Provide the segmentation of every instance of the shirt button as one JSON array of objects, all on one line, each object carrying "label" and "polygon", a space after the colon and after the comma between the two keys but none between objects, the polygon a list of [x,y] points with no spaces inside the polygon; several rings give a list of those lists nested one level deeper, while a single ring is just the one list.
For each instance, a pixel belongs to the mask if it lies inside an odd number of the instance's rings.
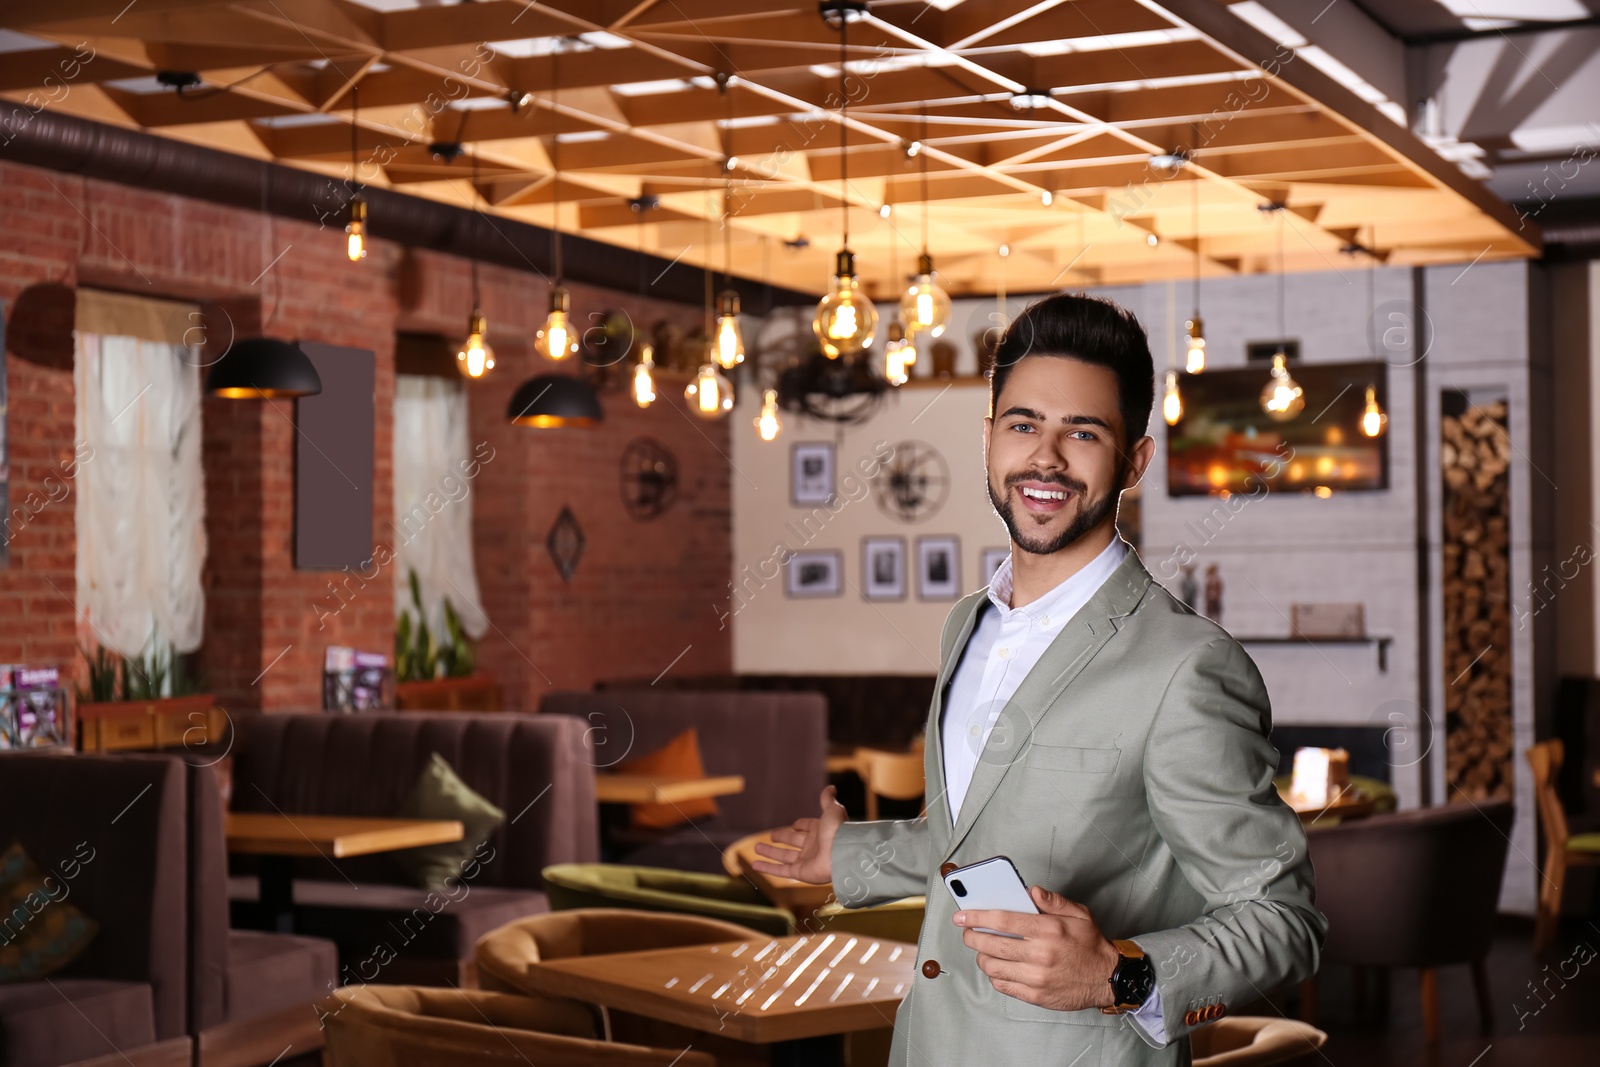
[{"label": "shirt button", "polygon": [[970,735],[976,737],[980,736],[981,732],[980,726],[974,722],[969,728]]},{"label": "shirt button", "polygon": [[1001,647],[996,651],[1000,659],[1008,659],[1010,655],[1010,649],[1007,647]]},{"label": "shirt button", "polygon": [[931,979],[938,977],[941,972],[940,966],[936,960],[929,959],[925,962],[921,969],[924,976]]},{"label": "shirt button", "polygon": [[1048,627],[1050,623],[1050,619],[1048,615],[1043,615],[1038,619],[1038,624],[1041,628]]}]

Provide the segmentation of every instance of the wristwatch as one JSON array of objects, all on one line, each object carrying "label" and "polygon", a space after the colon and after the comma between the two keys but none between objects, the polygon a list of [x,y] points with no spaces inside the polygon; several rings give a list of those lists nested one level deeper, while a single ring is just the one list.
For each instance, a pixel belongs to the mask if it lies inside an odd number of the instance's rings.
[{"label": "wristwatch", "polygon": [[1099,1009],[1106,1014],[1120,1014],[1140,1008],[1154,991],[1156,983],[1154,969],[1141,948],[1135,942],[1115,939],[1112,943],[1120,958],[1109,980],[1112,990],[1114,1006]]}]

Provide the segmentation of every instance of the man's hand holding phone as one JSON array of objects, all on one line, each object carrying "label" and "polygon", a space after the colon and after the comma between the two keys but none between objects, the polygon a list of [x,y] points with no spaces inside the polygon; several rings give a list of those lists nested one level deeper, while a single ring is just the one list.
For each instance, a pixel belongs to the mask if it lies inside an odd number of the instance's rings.
[{"label": "man's hand holding phone", "polygon": [[998,992],[1041,1007],[1067,1012],[1114,1005],[1109,979],[1120,958],[1084,906],[1036,885],[1027,891],[1039,914],[1028,914],[1013,910],[960,910],[954,915],[954,923],[963,928],[963,942],[977,953],[977,964]]},{"label": "man's hand holding phone", "polygon": [[757,843],[754,850],[769,860],[754,860],[751,865],[761,873],[789,878],[816,885],[831,884],[831,851],[836,832],[846,819],[846,810],[836,800],[834,786],[826,786],[820,795],[821,817],[799,819],[789,828],[775,830],[771,835],[775,844]]}]

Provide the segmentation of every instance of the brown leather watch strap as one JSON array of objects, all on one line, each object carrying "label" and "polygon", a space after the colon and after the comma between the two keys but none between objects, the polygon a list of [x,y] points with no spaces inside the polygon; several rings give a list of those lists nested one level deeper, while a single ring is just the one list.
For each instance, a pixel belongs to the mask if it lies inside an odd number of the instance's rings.
[{"label": "brown leather watch strap", "polygon": [[[1146,955],[1138,944],[1129,940],[1113,940],[1111,943],[1121,957],[1141,959]],[[1136,1010],[1138,1006],[1129,1004],[1120,1004],[1112,1006],[1099,1008],[1101,1013],[1109,1015],[1119,1015],[1132,1010]]]}]

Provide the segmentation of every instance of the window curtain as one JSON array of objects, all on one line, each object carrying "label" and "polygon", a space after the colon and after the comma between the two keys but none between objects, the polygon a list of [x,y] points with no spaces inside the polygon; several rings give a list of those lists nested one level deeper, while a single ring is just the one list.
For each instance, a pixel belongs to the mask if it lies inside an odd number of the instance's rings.
[{"label": "window curtain", "polygon": [[[192,652],[203,642],[204,602],[201,575],[206,553],[198,353],[180,342],[190,320],[184,306],[119,297],[99,300],[80,292],[75,348],[76,436],[83,459],[76,471],[77,608],[98,644],[125,656],[138,656],[170,643],[178,653]],[[157,338],[89,332],[84,326],[117,330],[117,309],[131,309],[130,331],[163,335]]]},{"label": "window curtain", "polygon": [[469,444],[467,394],[463,383],[457,379],[417,375],[397,375],[394,409],[394,495],[396,548],[395,587],[397,613],[413,608],[407,575],[415,571],[430,632],[444,635],[444,601],[448,598],[467,635],[479,639],[489,627],[475,572],[472,517],[472,484],[483,463],[494,458],[486,446],[475,451]]}]

